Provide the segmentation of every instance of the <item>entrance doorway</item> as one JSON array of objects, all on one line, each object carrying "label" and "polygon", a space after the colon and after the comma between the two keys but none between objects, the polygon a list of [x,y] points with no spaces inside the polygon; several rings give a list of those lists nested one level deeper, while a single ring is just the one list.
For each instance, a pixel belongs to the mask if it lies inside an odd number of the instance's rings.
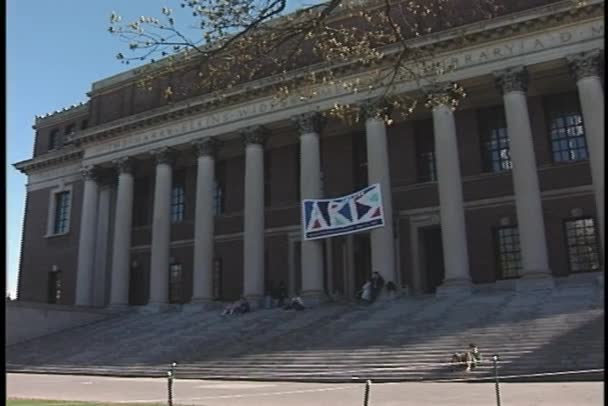
[{"label": "entrance doorway", "polygon": [[423,284],[423,292],[429,294],[434,294],[437,288],[443,281],[445,275],[443,255],[442,238],[441,230],[440,226],[432,226],[419,229],[419,237],[421,253],[420,258],[422,259],[420,267],[424,271]]}]

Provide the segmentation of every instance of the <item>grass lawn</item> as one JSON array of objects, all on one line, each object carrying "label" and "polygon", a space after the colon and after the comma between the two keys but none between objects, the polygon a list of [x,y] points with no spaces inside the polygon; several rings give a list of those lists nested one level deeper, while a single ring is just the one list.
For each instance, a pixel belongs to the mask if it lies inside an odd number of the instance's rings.
[{"label": "grass lawn", "polygon": [[86,402],[74,401],[52,400],[24,399],[8,399],[6,405],[9,406],[100,406],[109,405],[132,406],[160,406],[165,404],[159,403],[110,403]]}]

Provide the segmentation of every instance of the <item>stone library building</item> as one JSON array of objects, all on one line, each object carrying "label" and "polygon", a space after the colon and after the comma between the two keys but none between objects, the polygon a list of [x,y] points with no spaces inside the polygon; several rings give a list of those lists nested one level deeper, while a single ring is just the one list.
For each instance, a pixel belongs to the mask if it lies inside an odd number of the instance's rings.
[{"label": "stone library building", "polygon": [[[262,83],[245,83],[241,96],[218,101],[208,94],[183,95],[168,101],[159,86],[151,91],[138,85],[140,73],[133,69],[93,83],[86,102],[35,119],[33,157],[13,165],[27,176],[25,212],[17,293],[18,300],[92,307],[146,306],[150,308],[234,300],[244,296],[255,302],[283,285],[289,295],[297,293],[311,301],[351,299],[374,270],[405,295],[475,294],[481,289],[551,288],[566,278],[596,278],[604,283],[604,1],[514,1],[512,8],[489,20],[475,21],[430,35],[423,46],[433,46],[435,57],[454,66],[441,80],[461,85],[468,93],[455,110],[441,96],[404,119],[395,116],[390,124],[371,113],[354,125],[319,115],[338,103],[367,106],[368,95],[332,85],[322,86],[316,99],[278,102]],[[302,227],[302,200],[340,198],[376,184],[380,186],[384,222],[383,227],[320,239],[305,239]],[[400,93],[418,95],[421,90],[414,81],[398,84]],[[185,85],[188,74],[166,78],[174,88]],[[454,40],[464,33],[467,42]]]}]

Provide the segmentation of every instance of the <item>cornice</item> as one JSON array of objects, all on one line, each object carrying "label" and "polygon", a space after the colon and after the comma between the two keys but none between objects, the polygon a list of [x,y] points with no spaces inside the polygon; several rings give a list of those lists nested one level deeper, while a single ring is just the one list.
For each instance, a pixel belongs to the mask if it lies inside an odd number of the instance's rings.
[{"label": "cornice", "polygon": [[[515,36],[570,23],[583,21],[603,14],[604,2],[599,0],[590,0],[587,5],[575,7],[570,0],[542,6],[498,17],[493,20],[473,23],[465,26],[458,27],[408,41],[408,46],[415,47],[433,52],[443,52],[478,45],[508,36]],[[77,146],[106,139],[114,138],[134,130],[153,127],[175,119],[188,117],[204,112],[211,112],[219,108],[251,100],[272,94],[272,86],[284,80],[284,76],[275,76],[261,79],[235,87],[232,92],[221,97],[208,94],[196,97],[167,106],[163,106],[90,128],[75,134],[69,141]],[[363,68],[350,63],[330,68],[344,75],[363,73]],[[290,80],[296,80],[304,71],[329,69],[325,66],[317,65],[294,70],[289,74]],[[386,48],[387,62],[397,57],[399,49],[394,46]],[[124,82],[116,82],[117,87]]]},{"label": "cornice", "polygon": [[83,157],[83,150],[70,149],[68,150],[58,151],[52,154],[46,154],[27,160],[12,164],[16,169],[25,174],[28,174],[32,171],[79,159]]}]

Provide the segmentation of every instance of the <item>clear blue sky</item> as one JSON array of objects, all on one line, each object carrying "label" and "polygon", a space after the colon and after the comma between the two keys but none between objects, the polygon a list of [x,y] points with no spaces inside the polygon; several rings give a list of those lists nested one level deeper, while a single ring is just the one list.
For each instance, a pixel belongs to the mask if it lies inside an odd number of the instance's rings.
[{"label": "clear blue sky", "polygon": [[[15,296],[24,207],[26,177],[12,167],[12,163],[31,158],[34,132],[31,127],[35,117],[86,100],[86,93],[94,82],[127,69],[114,58],[116,52],[125,51],[124,44],[107,32],[111,12],[116,11],[123,16],[123,21],[136,19],[139,15],[161,17],[160,9],[166,5],[180,12],[179,0],[8,0],[6,7],[7,11],[7,126],[6,130],[7,148],[7,262],[6,267],[8,287],[12,297]],[[301,2],[293,1],[292,7]],[[319,2],[308,0],[307,4]]]}]

